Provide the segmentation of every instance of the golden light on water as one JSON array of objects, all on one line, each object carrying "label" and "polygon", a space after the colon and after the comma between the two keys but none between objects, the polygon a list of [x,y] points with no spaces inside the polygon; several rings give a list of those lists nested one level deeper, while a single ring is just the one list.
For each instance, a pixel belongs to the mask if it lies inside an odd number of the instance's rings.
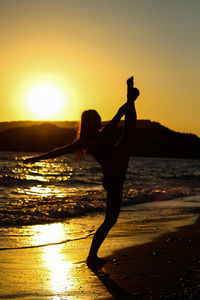
[{"label": "golden light on water", "polygon": [[[35,168],[32,168],[31,164],[28,165],[28,168],[24,168],[23,162],[18,164],[23,167],[23,174],[21,174],[21,178],[22,178],[28,181],[29,181],[33,180],[38,181],[42,184],[38,184],[25,189],[26,188],[18,188],[18,193],[23,194],[40,196],[41,197],[47,197],[56,196],[56,198],[61,198],[65,196],[65,194],[63,190],[59,186],[50,184],[50,182],[53,178],[59,182],[61,179],[67,181],[72,175],[72,171],[73,171],[72,167],[68,166],[69,165],[65,164],[64,168],[63,165],[59,163],[48,162],[40,161],[35,164]],[[20,171],[16,168],[13,173],[16,173]],[[62,172],[65,172],[67,174],[65,176],[61,175]],[[44,186],[43,183],[49,183],[49,186]]]},{"label": "golden light on water", "polygon": [[65,194],[60,190],[53,187],[49,188],[51,187],[43,187],[40,185],[36,186],[31,187],[28,191],[27,189],[26,193],[28,195],[35,195],[43,197],[48,197],[57,195],[56,196],[56,197],[61,198],[65,196]]},{"label": "golden light on water", "polygon": [[30,110],[37,116],[42,118],[43,119],[49,118],[56,115],[63,109],[64,103],[67,100],[65,95],[63,91],[58,87],[50,83],[41,83],[29,89],[27,93],[27,103]]},{"label": "golden light on water", "polygon": [[71,286],[73,285],[70,274],[69,273],[72,268],[72,264],[70,261],[66,261],[66,256],[65,258],[64,253],[60,252],[63,246],[61,245],[57,245],[59,246],[50,246],[45,248],[43,254],[44,259],[46,263],[46,267],[49,269],[50,273],[50,279],[51,289],[55,292],[63,292],[67,289],[69,291]]},{"label": "golden light on water", "polygon": [[35,245],[46,244],[51,243],[55,243],[65,239],[67,239],[66,232],[65,234],[64,225],[61,223],[56,223],[54,224],[42,225],[38,225],[34,226],[34,231],[35,231],[33,243]]},{"label": "golden light on water", "polygon": [[[45,269],[47,269],[49,275],[48,276],[49,280],[48,281],[49,288],[55,293],[61,293],[59,292],[69,291],[73,285],[73,281],[71,278],[70,271],[72,268],[72,263],[69,259],[66,254],[63,250],[64,244],[59,245],[55,245],[42,247],[42,253],[41,253],[44,266]],[[64,227],[63,223],[55,223],[57,224],[43,225],[39,225],[34,227],[35,232],[33,244],[36,245],[42,245],[50,243],[56,243],[61,241],[67,239],[66,233]]]}]

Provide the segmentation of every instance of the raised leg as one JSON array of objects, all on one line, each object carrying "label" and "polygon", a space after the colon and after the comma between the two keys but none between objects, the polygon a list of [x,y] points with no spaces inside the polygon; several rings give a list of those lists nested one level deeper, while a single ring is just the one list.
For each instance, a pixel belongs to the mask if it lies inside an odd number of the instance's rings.
[{"label": "raised leg", "polygon": [[135,107],[135,101],[139,95],[139,91],[138,89],[133,87],[133,77],[132,77],[127,80],[127,105],[125,117],[125,125],[123,137],[123,141],[125,138],[129,142],[132,137],[133,129],[135,128],[136,122],[137,117]]}]

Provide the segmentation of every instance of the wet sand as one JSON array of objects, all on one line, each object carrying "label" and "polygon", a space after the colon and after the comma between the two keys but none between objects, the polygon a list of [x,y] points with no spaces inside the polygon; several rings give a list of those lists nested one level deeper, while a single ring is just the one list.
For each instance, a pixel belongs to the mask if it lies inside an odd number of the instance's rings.
[{"label": "wet sand", "polygon": [[[200,219],[195,225],[187,226],[181,228],[176,232],[165,234],[153,241],[136,247],[131,247],[114,252],[111,256],[107,257],[108,262],[104,268],[104,272],[109,274],[109,278],[127,292],[134,299],[200,299]],[[116,296],[115,299],[121,299]]]},{"label": "wet sand", "polygon": [[[175,209],[171,200],[172,210],[163,210],[156,205],[155,209],[151,208],[152,204],[141,205],[124,209],[123,208],[118,222],[105,241],[100,250],[100,256],[108,259],[101,271],[93,271],[88,268],[85,262],[92,239],[91,232],[81,232],[81,238],[74,233],[73,236],[74,240],[70,240],[70,232],[77,232],[86,224],[95,230],[103,220],[103,214],[87,216],[56,224],[8,229],[0,240],[0,299],[104,299],[161,299],[161,295],[169,295],[167,299],[190,299],[188,298],[179,298],[185,295],[199,293],[200,263],[200,241],[199,237],[200,229],[200,223],[183,227],[177,231],[177,227],[190,224],[196,220],[198,213],[174,214]],[[178,294],[173,296],[178,298],[171,298],[174,293]],[[82,227],[79,226],[82,221]]]}]

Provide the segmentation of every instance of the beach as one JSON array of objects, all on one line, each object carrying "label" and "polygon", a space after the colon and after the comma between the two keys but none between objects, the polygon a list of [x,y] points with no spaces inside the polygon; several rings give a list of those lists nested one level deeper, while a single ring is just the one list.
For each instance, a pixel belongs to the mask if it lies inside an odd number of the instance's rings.
[{"label": "beach", "polygon": [[[127,248],[114,252],[108,258],[108,262],[104,269],[106,273],[110,274],[109,277],[115,284],[121,288],[122,296],[124,290],[131,299],[199,299],[200,295],[200,240],[199,236],[200,230],[200,225],[199,221],[194,225],[182,227],[178,231],[165,234],[158,238],[152,242],[139,246]],[[117,289],[111,290],[114,299],[120,299]]]},{"label": "beach", "polygon": [[[189,295],[199,295],[199,273],[200,267],[199,246],[199,223],[198,218],[199,212],[198,207],[191,208],[190,201],[195,202],[196,197],[185,199],[177,199],[162,203],[149,203],[123,208],[118,222],[111,231],[100,250],[99,255],[107,260],[102,270],[92,270],[88,268],[85,262],[94,232],[103,219],[103,213],[92,214],[53,224],[15,227],[5,230],[5,234],[1,233],[0,269],[0,299],[160,299],[161,295],[165,299],[197,299],[199,298],[183,298]],[[86,222],[91,229],[90,233],[82,231],[80,236],[80,230]],[[187,211],[190,206],[190,213]]]},{"label": "beach", "polygon": [[[200,208],[199,185],[199,161],[157,158],[141,158],[131,157],[123,194],[123,204],[117,224],[112,229],[99,250],[99,256],[107,260],[102,270],[91,270],[85,263],[94,233],[103,221],[106,198],[106,194],[102,187],[102,174],[101,169],[89,155],[81,166],[74,163],[72,156],[46,162],[42,162],[32,165],[23,165],[22,159],[27,153],[1,152],[0,163],[0,271],[0,299],[69,299],[73,300],[90,299],[96,300],[103,299],[161,299],[195,299],[195,291],[198,295],[198,271],[200,267],[198,255],[199,217]],[[186,298],[191,294],[193,298]]]}]

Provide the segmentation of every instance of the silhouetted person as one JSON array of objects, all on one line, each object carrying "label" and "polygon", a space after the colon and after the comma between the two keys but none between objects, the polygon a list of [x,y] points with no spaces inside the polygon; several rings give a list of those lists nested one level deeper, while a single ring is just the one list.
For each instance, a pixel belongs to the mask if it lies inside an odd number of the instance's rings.
[{"label": "silhouetted person", "polygon": [[[105,218],[103,222],[94,235],[87,261],[88,266],[96,268],[102,264],[105,261],[97,256],[98,251],[107,234],[117,221],[122,203],[122,191],[130,155],[130,147],[132,140],[133,132],[136,122],[136,114],[134,102],[139,95],[139,90],[133,87],[133,76],[127,80],[128,93],[127,91],[127,103],[120,107],[118,111],[111,121],[101,130],[101,119],[98,113],[94,110],[87,110],[82,113],[80,131],[78,139],[73,143],[63,147],[54,149],[47,153],[27,159],[24,161],[33,163],[40,160],[58,157],[65,154],[73,152],[78,152],[81,157],[84,152],[91,154],[98,162],[101,165],[103,173],[103,186],[107,193],[107,200]],[[113,132],[116,128],[123,115],[125,115],[124,130],[123,134],[119,141],[115,144],[111,143]]]}]

